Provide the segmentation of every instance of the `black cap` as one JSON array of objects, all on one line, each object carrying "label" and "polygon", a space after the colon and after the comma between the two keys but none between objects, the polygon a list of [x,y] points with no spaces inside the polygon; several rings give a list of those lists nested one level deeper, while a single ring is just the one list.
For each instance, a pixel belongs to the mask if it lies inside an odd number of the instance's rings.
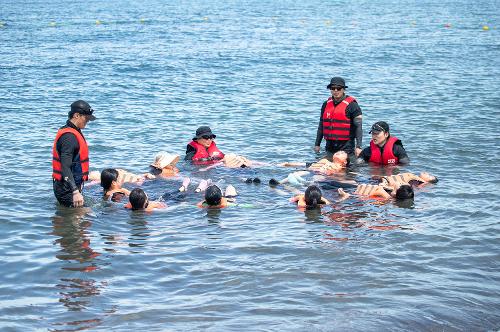
[{"label": "black cap", "polygon": [[203,136],[211,136],[212,138],[216,138],[216,135],[213,134],[209,126],[200,126],[196,131],[195,138],[194,136],[193,140],[196,140],[202,137]]},{"label": "black cap", "polygon": [[347,88],[349,87],[345,85],[345,81],[343,78],[339,77],[333,77],[331,80],[329,85],[327,85],[327,89],[329,89],[333,86],[344,87],[342,88]]},{"label": "black cap", "polygon": [[389,133],[389,126],[386,122],[382,121],[379,121],[372,125],[370,132],[369,130],[370,135],[372,132],[378,132],[383,131]]},{"label": "black cap", "polygon": [[77,113],[90,116],[90,121],[94,121],[96,118],[93,114],[94,111],[88,103],[82,100],[77,100],[71,104],[71,109],[69,113],[68,112],[68,116],[70,119],[73,115],[73,114]]}]

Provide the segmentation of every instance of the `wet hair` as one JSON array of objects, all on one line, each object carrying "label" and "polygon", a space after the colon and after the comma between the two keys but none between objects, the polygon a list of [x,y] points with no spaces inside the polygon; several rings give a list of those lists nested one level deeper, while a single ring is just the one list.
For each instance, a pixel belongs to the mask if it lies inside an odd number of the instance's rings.
[{"label": "wet hair", "polygon": [[434,184],[438,182],[438,178],[435,176],[434,175],[434,179],[427,182]]},{"label": "wet hair", "polygon": [[221,204],[222,196],[222,192],[220,188],[215,185],[211,185],[206,189],[205,194],[205,202],[210,206],[216,206]]},{"label": "wet hair", "polygon": [[137,210],[145,208],[145,205],[148,199],[146,194],[143,189],[139,188],[135,188],[130,192],[129,199],[130,203],[132,207],[132,210]]},{"label": "wet hair", "polygon": [[104,191],[108,191],[111,187],[113,181],[117,181],[118,177],[118,171],[115,169],[110,168],[108,169],[104,169],[101,173],[101,178],[100,183],[101,181],[101,186],[103,187]]},{"label": "wet hair", "polygon": [[162,173],[162,169],[152,166],[150,166],[149,171],[152,174],[156,176]]},{"label": "wet hair", "polygon": [[314,185],[311,185],[306,189],[304,197],[306,204],[307,208],[317,208],[320,203],[321,205],[322,199],[322,195],[321,191],[318,186]]},{"label": "wet hair", "polygon": [[399,200],[412,199],[414,198],[414,193],[413,188],[409,185],[401,185],[397,190],[395,196],[395,198]]}]

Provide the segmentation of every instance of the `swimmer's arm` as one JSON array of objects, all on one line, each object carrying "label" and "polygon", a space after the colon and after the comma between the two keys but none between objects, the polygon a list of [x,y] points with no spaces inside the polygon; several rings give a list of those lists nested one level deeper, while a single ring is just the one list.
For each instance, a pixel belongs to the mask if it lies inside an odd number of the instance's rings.
[{"label": "swimmer's arm", "polygon": [[299,167],[306,166],[306,163],[304,162],[286,162],[278,164],[278,166],[285,167]]},{"label": "swimmer's arm", "polygon": [[329,205],[332,203],[330,201],[323,197],[322,198],[322,203],[321,204]]},{"label": "swimmer's arm", "polygon": [[293,203],[293,202],[297,202],[301,199],[302,195],[297,195],[293,197],[291,197],[289,201]]},{"label": "swimmer's arm", "polygon": [[338,188],[338,193],[340,197],[339,201],[342,201],[350,197],[350,194],[346,193],[342,188]]},{"label": "swimmer's arm", "polygon": [[201,171],[206,171],[210,169],[214,168],[223,164],[222,160],[221,162],[220,160],[219,162],[212,164],[206,167],[198,169]]},{"label": "swimmer's arm", "polygon": [[162,209],[167,207],[167,206],[164,202],[152,201],[152,202],[150,201],[146,209],[145,210],[149,212],[155,209]]}]

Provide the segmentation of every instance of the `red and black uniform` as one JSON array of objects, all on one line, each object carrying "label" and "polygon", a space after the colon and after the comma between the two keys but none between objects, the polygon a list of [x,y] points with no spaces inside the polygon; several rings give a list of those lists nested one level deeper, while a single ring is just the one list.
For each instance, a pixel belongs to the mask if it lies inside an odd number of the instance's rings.
[{"label": "red and black uniform", "polygon": [[207,148],[196,141],[192,140],[187,146],[185,160],[191,160],[198,164],[207,164],[216,162],[221,160],[224,158],[224,154],[218,149],[214,141],[212,141],[211,145]]},{"label": "red and black uniform", "polygon": [[373,143],[373,139],[370,143],[370,147],[364,148],[359,157],[365,161],[383,165],[388,165],[405,164],[409,163],[409,159],[401,141],[397,137],[389,136],[385,145],[381,147]]},{"label": "red and black uniform", "polygon": [[362,146],[362,132],[361,119],[356,119],[360,121],[355,123],[354,119],[362,114],[360,107],[354,97],[346,95],[342,100],[336,101],[331,97],[322,104],[321,115],[317,131],[315,146],[320,146],[322,139],[325,138],[326,142],[326,151],[333,154],[338,151],[343,150],[352,155],[355,145],[355,140],[357,140],[356,146]]},{"label": "red and black uniform", "polygon": [[83,187],[83,182],[88,179],[89,165],[88,147],[85,139],[80,129],[75,126],[72,122],[68,120],[65,126],[61,127],[58,132],[54,141],[53,150],[53,174],[52,172],[54,194],[60,203],[66,206],[71,206],[73,202],[73,192],[76,190],[82,191]]}]

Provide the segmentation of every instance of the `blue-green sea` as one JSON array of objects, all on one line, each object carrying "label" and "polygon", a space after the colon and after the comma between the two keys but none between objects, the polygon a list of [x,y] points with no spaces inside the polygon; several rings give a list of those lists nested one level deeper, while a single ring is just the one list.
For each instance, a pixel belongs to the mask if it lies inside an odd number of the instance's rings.
[{"label": "blue-green sea", "polygon": [[[348,331],[497,331],[500,327],[499,127],[500,123],[500,1],[392,1],[211,1],[36,1],[1,0],[0,9],[0,331]],[[389,122],[392,134],[401,139],[412,162],[390,172],[429,172],[439,177],[439,183],[417,190],[412,205],[351,198],[341,202],[335,189],[323,188],[323,195],[334,203],[319,210],[299,211],[288,199],[294,194],[285,188],[268,187],[269,178],[283,179],[292,170],[276,166],[279,162],[317,160],[313,147],[322,103],[330,95],[326,87],[332,76],[342,76],[363,111],[363,145],[368,147],[370,124],[381,120]],[[131,212],[118,203],[102,202],[100,186],[85,187],[86,209],[66,209],[58,205],[52,191],[51,150],[56,131],[66,121],[70,103],[80,98],[90,102],[98,119],[83,130],[90,147],[91,170],[115,167],[143,174],[160,150],[182,155],[198,126],[209,125],[217,136],[219,149],[269,164],[256,168],[234,170],[218,167],[204,172],[182,161],[178,165],[182,175],[194,179],[186,198],[167,200],[168,208],[151,213]],[[203,196],[192,192],[198,181],[209,178],[223,187],[231,183],[238,191],[237,205],[221,210],[198,209],[195,205]],[[146,181],[141,187],[154,199],[179,188],[180,179]],[[367,166],[350,168],[346,176],[364,184],[382,170]],[[259,177],[261,184],[246,184],[243,179]]]}]

